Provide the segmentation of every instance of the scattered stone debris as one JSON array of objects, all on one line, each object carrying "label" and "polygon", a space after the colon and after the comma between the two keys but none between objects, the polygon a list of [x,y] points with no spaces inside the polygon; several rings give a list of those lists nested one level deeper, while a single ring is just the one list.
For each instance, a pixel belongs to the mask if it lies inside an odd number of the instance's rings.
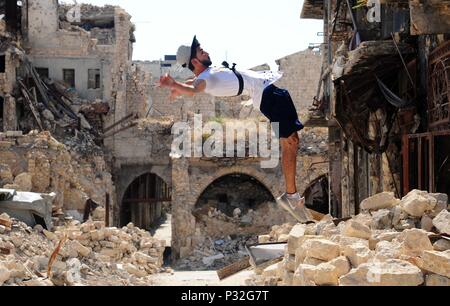
[{"label": "scattered stone debris", "polygon": [[[255,276],[248,280],[248,285],[313,286],[422,286],[450,285],[450,238],[447,231],[450,225],[448,206],[448,197],[444,194],[430,194],[424,191],[414,190],[400,200],[388,193],[379,194],[363,201],[361,205],[362,213],[345,222],[336,225],[331,216],[327,216],[320,222],[308,225],[298,224],[293,227],[289,224],[277,227],[268,235],[259,236],[259,243],[274,241],[287,241],[285,256],[281,261],[259,270],[255,270]],[[431,224],[427,230],[422,229],[424,217],[430,218]]]},{"label": "scattered stone debris", "polygon": [[173,266],[174,269],[179,270],[204,271],[209,270],[218,270],[236,262],[248,256],[245,246],[257,243],[257,236],[229,236],[228,237],[224,237],[215,240],[207,238],[205,242],[196,248],[192,256],[177,261]]},{"label": "scattered stone debris", "polygon": [[[24,223],[10,217],[3,213],[0,217],[2,224],[11,224],[10,228],[0,224],[0,285],[40,286],[127,285],[150,285],[149,276],[162,271],[163,255],[165,247],[165,242],[152,238],[149,232],[137,228],[131,223],[121,229],[115,228],[106,228],[103,221],[91,221],[81,224],[77,221],[70,221],[63,226],[57,227],[52,233],[37,225],[34,229]],[[67,237],[51,266],[50,276],[47,273],[50,258],[56,247],[64,237]]]}]

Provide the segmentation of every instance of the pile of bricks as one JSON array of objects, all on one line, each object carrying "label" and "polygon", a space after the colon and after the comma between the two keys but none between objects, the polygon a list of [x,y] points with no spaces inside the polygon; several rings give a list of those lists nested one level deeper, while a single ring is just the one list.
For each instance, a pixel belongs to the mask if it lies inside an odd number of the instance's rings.
[{"label": "pile of bricks", "polygon": [[[450,214],[448,210],[448,197],[444,194],[431,194],[415,189],[402,199],[396,199],[392,193],[384,193],[376,195],[363,201],[360,206],[363,212],[349,220],[336,225],[331,216],[327,216],[317,224],[296,224],[288,234],[281,234],[276,237],[278,241],[287,241],[284,259],[260,271],[249,283],[259,285],[316,286],[391,286],[450,285]],[[260,236],[260,242],[274,241],[273,236]]]}]

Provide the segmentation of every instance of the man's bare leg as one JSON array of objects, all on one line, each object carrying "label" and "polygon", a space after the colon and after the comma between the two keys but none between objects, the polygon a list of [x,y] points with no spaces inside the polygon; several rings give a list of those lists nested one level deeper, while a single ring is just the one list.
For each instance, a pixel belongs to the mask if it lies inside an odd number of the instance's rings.
[{"label": "man's bare leg", "polygon": [[282,168],[285,179],[286,185],[286,192],[289,194],[294,194],[297,192],[296,179],[297,155],[300,141],[297,131],[290,136],[291,137],[285,138],[281,138],[280,140],[282,152]]},{"label": "man's bare leg", "polygon": [[297,131],[289,137],[280,139],[282,150],[282,166],[286,184],[286,194],[277,199],[283,207],[289,211],[295,218],[301,222],[310,221],[314,219],[305,206],[305,199],[300,196],[297,191],[296,183],[297,156],[300,140]]}]

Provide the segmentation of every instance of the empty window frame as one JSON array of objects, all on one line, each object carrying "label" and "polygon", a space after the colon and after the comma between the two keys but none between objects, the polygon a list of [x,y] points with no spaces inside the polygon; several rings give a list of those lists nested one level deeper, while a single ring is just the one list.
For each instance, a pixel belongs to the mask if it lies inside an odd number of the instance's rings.
[{"label": "empty window frame", "polygon": [[101,87],[101,82],[100,69],[88,69],[88,89],[100,89]]},{"label": "empty window frame", "polygon": [[38,67],[40,68],[36,68],[37,73],[38,73],[41,78],[49,78],[49,69],[47,68]]},{"label": "empty window frame", "polygon": [[73,69],[63,69],[63,80],[69,87],[74,88],[75,88],[75,70]]}]

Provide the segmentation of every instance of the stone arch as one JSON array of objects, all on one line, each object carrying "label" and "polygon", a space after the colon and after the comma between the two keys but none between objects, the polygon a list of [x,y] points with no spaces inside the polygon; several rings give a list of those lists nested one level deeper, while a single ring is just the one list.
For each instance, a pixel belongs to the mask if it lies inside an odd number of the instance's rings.
[{"label": "stone arch", "polygon": [[212,201],[217,203],[219,210],[231,217],[233,216],[233,210],[236,208],[240,208],[241,212],[245,213],[250,209],[254,210],[259,208],[259,206],[265,202],[274,202],[275,199],[271,191],[256,178],[247,174],[234,172],[217,178],[208,185],[199,196],[197,200],[194,209],[200,209],[204,205]]},{"label": "stone arch", "polygon": [[260,182],[267,190],[269,190],[273,197],[275,198],[280,195],[277,194],[279,191],[273,182],[268,176],[252,168],[248,167],[244,167],[234,166],[235,167],[222,168],[215,172],[213,176],[207,181],[202,181],[197,188],[197,192],[195,192],[195,198],[198,199],[203,193],[213,182],[222,177],[233,174],[241,174],[249,176],[254,178]]},{"label": "stone arch", "polygon": [[149,171],[147,171],[135,177],[128,185],[119,199],[120,203],[119,221],[121,226],[123,226],[130,222],[132,222],[140,228],[149,230],[162,216],[163,203],[171,201],[171,190],[168,184],[158,175]]}]

